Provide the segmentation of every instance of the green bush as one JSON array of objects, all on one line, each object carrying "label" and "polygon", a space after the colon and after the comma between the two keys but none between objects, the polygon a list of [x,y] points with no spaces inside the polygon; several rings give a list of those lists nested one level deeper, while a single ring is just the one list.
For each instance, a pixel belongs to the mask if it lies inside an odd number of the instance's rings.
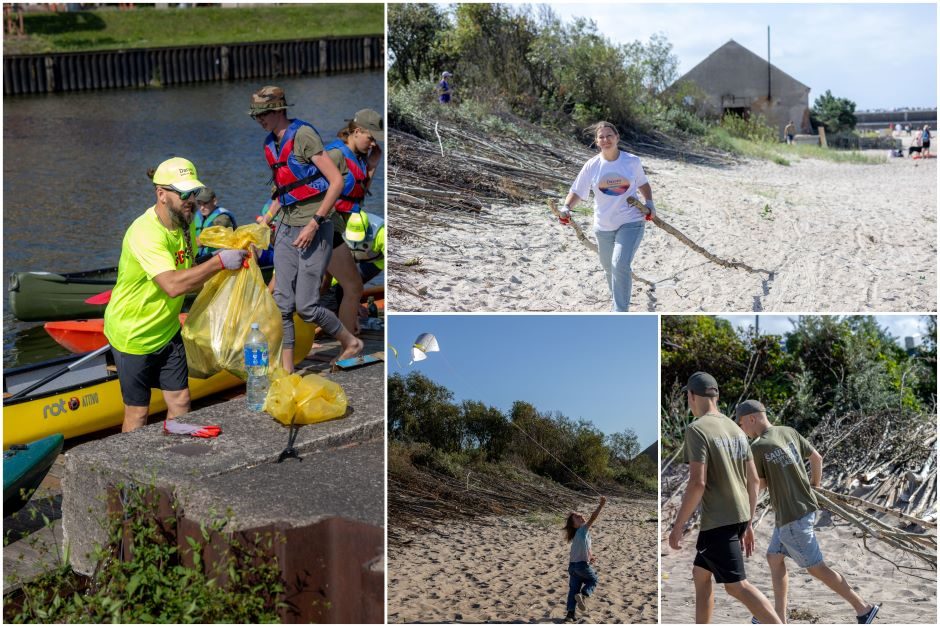
[{"label": "green bush", "polygon": [[776,130],[767,123],[763,115],[757,114],[748,117],[744,117],[729,113],[722,118],[720,125],[730,136],[749,140],[754,142],[763,143],[776,143],[778,139]]},{"label": "green bush", "polygon": [[[276,599],[284,590],[276,560],[271,557],[274,536],[256,537],[250,547],[232,541],[229,551],[214,564],[202,563],[202,548],[225,524],[224,520],[203,529],[201,539],[188,538],[189,548],[181,556],[175,541],[176,519],[157,521],[153,515],[155,494],[151,489],[136,487],[121,488],[125,502],[124,519],[111,519],[108,546],[100,550],[94,574],[88,579],[75,573],[66,565],[22,586],[20,593],[3,597],[5,622],[29,623],[278,623],[280,605]],[[121,548],[129,539],[131,557],[125,560],[119,558]],[[193,566],[183,565],[188,559]]]}]

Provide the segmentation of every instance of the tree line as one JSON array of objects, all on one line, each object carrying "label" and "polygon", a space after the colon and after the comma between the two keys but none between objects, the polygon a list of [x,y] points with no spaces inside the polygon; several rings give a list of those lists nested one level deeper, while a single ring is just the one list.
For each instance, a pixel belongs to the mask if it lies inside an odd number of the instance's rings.
[{"label": "tree line", "polygon": [[[388,5],[388,45],[391,61],[389,73],[391,91],[416,87],[430,94],[443,69],[455,73],[458,97],[498,105],[541,125],[573,133],[601,119],[613,122],[626,136],[657,131],[702,136],[708,134],[711,124],[696,117],[687,99],[701,100],[701,90],[692,83],[677,80],[679,63],[669,39],[659,32],[646,42],[614,43],[602,35],[593,20],[577,17],[567,24],[547,5],[459,4],[450,7],[434,4],[405,3]],[[854,103],[826,92],[815,101],[810,113],[813,127],[824,124],[831,133],[854,130]],[[739,125],[725,129],[734,134]],[[769,133],[778,141],[776,128]],[[751,127],[743,138],[755,134]]]},{"label": "tree line", "polygon": [[584,488],[578,477],[591,484],[610,482],[656,488],[657,464],[641,453],[637,436],[630,428],[607,436],[586,420],[574,420],[558,412],[542,412],[526,401],[515,401],[508,413],[479,401],[455,402],[451,391],[416,371],[404,376],[396,374],[388,379],[388,433],[390,441],[428,445],[438,453],[460,455],[462,460],[489,463],[509,462],[573,488]]},{"label": "tree line", "polygon": [[919,346],[909,350],[901,347],[873,316],[802,316],[794,320],[794,329],[782,335],[756,335],[752,329],[739,334],[727,320],[706,316],[667,316],[662,318],[661,374],[662,388],[662,434],[664,451],[681,444],[685,425],[691,420],[681,388],[691,373],[702,369],[713,375],[720,385],[720,409],[731,417],[737,402],[749,398],[760,400],[767,408],[771,419],[807,434],[823,421],[849,414],[861,415],[887,411],[910,417],[936,415],[937,374],[936,317],[925,316],[926,329]]}]

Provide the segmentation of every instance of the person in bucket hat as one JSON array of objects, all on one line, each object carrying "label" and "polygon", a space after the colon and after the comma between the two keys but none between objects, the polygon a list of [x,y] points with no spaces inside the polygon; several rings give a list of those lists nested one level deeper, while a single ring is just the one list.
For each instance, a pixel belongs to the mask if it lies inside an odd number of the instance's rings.
[{"label": "person in bucket hat", "polygon": [[756,508],[759,481],[746,435],[734,422],[718,411],[719,388],[716,379],[706,372],[697,372],[691,375],[683,389],[686,393],[688,406],[695,419],[686,429],[683,447],[684,460],[690,467],[690,478],[669,537],[669,546],[680,551],[686,524],[701,503],[701,529],[696,542],[696,555],[692,568],[696,597],[695,622],[701,624],[711,622],[714,606],[713,579],[724,586],[727,593],[747,607],[760,623],[782,623],[773,607],[765,596],[746,579],[744,560],[753,551],[754,537],[751,525]]},{"label": "person in bucket hat", "polygon": [[333,225],[329,216],[343,189],[344,181],[341,173],[325,150],[320,134],[313,125],[302,120],[287,118],[287,99],[283,90],[275,86],[265,86],[250,96],[249,113],[267,134],[262,151],[272,174],[273,189],[270,209],[260,219],[267,223],[280,213],[280,219],[274,234],[274,258],[276,279],[273,296],[282,315],[283,337],[282,352],[283,366],[289,372],[294,371],[294,311],[303,321],[315,323],[340,342],[341,350],[337,360],[353,357],[362,351],[363,343],[343,325],[337,316],[320,302],[321,284],[333,253]]},{"label": "person in bucket hat", "polygon": [[223,249],[205,263],[195,265],[194,255],[195,239],[193,220],[197,193],[205,187],[198,177],[195,166],[188,159],[173,157],[147,173],[154,187],[157,202],[131,224],[123,239],[117,279],[104,316],[104,332],[112,348],[125,407],[123,431],[131,431],[146,424],[152,388],[161,388],[167,405],[167,418],[172,419],[189,411],[188,369],[179,318],[185,295],[200,288],[208,279],[222,269],[239,270],[248,251]]},{"label": "person in bucket hat", "polygon": [[[880,610],[880,604],[869,604],[850,586],[844,576],[831,568],[825,562],[815,534],[816,511],[820,508],[812,488],[821,485],[823,458],[803,436],[790,427],[770,424],[763,404],[756,400],[745,400],[735,408],[736,421],[747,436],[752,439],[751,448],[761,488],[767,488],[775,516],[775,528],[767,548],[766,557],[772,577],[776,613],[782,617],[787,616],[787,570],[785,558],[790,557],[800,567],[835,592],[852,606],[858,623],[871,624]],[[807,474],[804,464],[807,459],[810,463],[811,477]]]}]

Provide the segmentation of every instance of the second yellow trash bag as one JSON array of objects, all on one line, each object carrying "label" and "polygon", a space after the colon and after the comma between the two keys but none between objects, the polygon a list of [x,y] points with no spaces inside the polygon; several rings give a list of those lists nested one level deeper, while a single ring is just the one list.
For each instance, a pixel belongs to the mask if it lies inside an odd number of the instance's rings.
[{"label": "second yellow trash bag", "polygon": [[[248,269],[221,271],[207,281],[190,309],[182,334],[186,350],[190,377],[207,378],[225,369],[242,378],[248,378],[244,369],[243,347],[252,323],[257,322],[268,343],[269,364],[280,364],[282,333],[281,315],[272,296],[268,291],[253,255],[249,255]],[[270,230],[266,225],[250,224],[233,230],[227,227],[211,227],[202,232],[199,239],[201,245],[217,248],[246,249],[253,245],[262,250],[268,247],[270,240]],[[219,263],[211,259],[205,263]]]},{"label": "second yellow trash bag", "polygon": [[264,410],[281,423],[289,425],[293,419],[295,424],[310,424],[343,417],[347,409],[347,398],[344,391],[340,385],[316,374],[308,374],[302,378],[296,373],[275,380],[271,385],[265,403]]}]

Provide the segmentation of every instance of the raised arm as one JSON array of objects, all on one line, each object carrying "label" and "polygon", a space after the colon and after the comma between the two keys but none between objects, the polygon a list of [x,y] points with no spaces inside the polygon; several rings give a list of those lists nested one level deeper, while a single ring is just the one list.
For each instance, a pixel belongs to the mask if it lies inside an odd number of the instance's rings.
[{"label": "raised arm", "polygon": [[690,478],[672,529],[669,540],[670,547],[677,550],[681,548],[681,541],[684,528],[688,521],[700,503],[705,491],[707,465],[702,462],[689,462],[690,472]]},{"label": "raised arm", "polygon": [[586,524],[589,527],[591,527],[598,517],[602,509],[606,503],[606,497],[601,496],[599,505],[592,514],[590,518]]}]

